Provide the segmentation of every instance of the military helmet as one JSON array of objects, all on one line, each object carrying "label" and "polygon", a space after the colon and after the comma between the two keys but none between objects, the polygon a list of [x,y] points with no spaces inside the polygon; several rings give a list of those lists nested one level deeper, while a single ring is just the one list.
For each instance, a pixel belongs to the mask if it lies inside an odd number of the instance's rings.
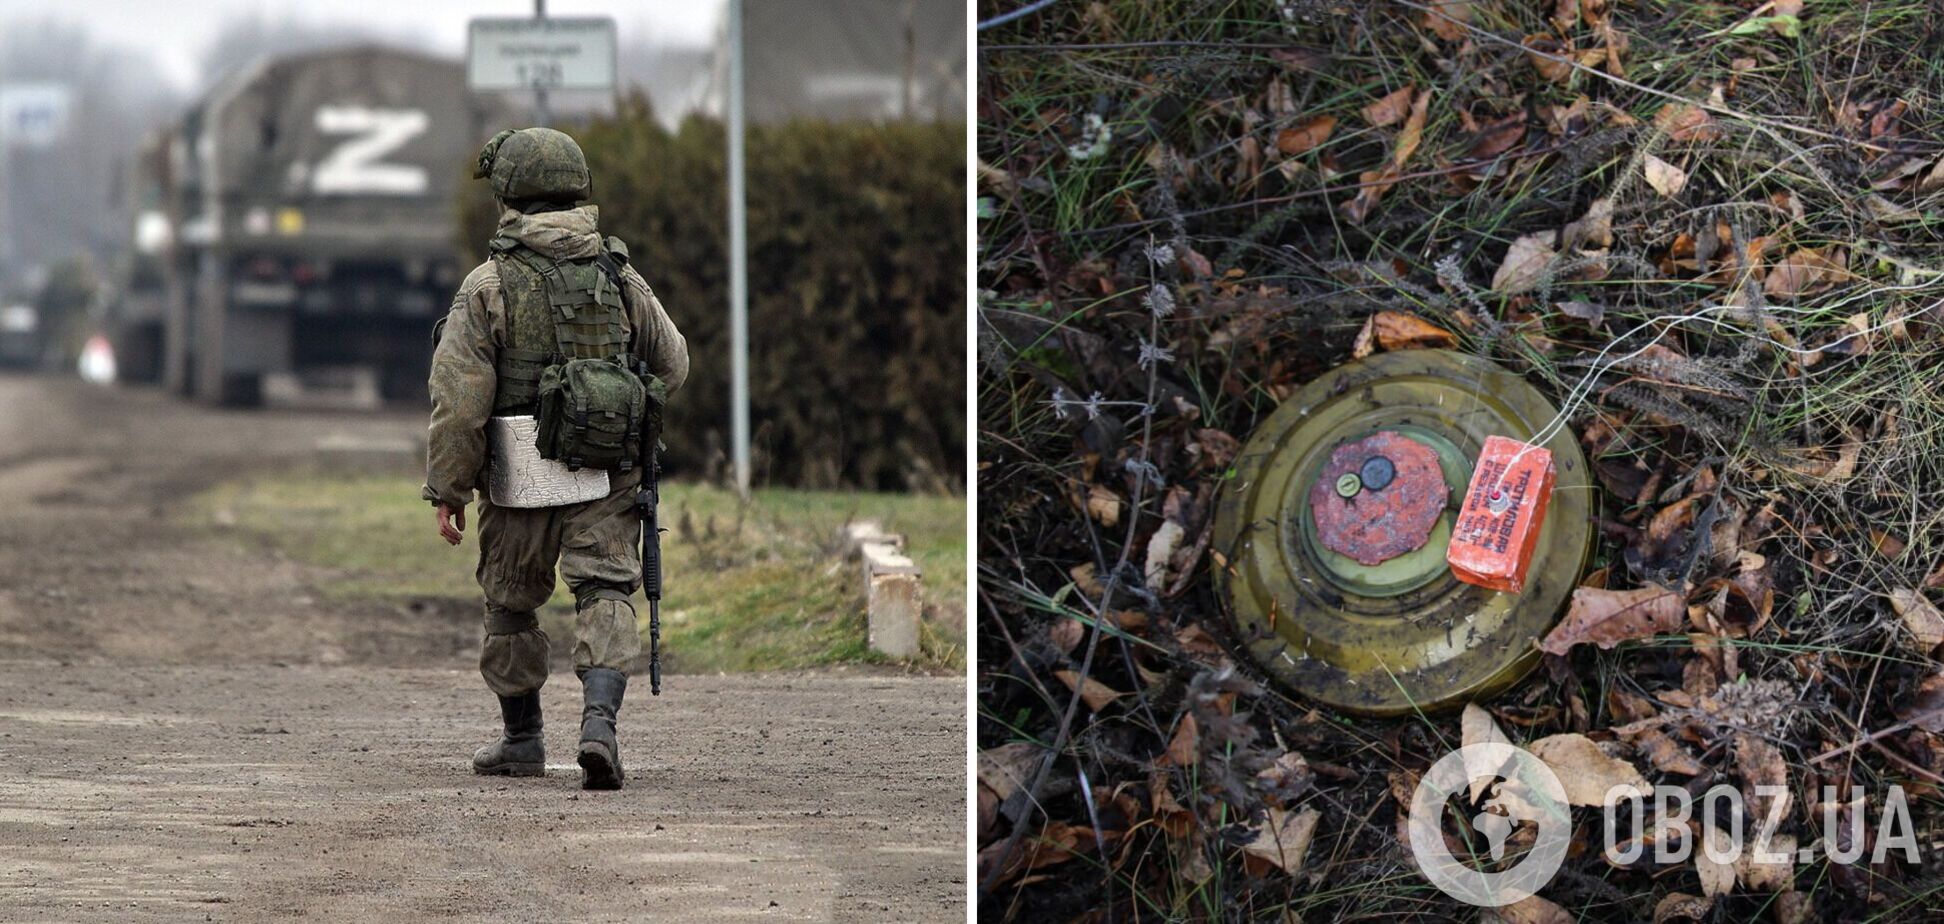
[{"label": "military helmet", "polygon": [[569,135],[551,128],[534,127],[500,132],[481,150],[474,178],[488,178],[496,195],[506,201],[578,202],[591,197],[591,175],[581,148]]}]

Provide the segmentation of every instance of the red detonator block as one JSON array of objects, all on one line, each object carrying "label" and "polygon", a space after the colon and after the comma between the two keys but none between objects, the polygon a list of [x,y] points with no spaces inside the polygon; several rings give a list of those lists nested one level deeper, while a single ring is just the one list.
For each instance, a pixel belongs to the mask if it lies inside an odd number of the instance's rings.
[{"label": "red detonator block", "polygon": [[1447,561],[1457,580],[1504,592],[1519,593],[1523,587],[1554,487],[1555,471],[1550,451],[1497,435],[1486,439],[1453,529],[1447,552]]}]

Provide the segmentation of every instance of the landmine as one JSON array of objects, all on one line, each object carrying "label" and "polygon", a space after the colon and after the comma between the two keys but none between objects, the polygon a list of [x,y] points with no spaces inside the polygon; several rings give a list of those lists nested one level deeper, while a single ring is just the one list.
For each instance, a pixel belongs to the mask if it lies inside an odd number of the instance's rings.
[{"label": "landmine", "polygon": [[1550,455],[1556,478],[1544,522],[1533,517],[1522,592],[1509,593],[1460,580],[1446,558],[1479,461],[1492,437],[1529,441],[1555,418],[1555,409],[1524,379],[1483,359],[1447,351],[1417,350],[1381,354],[1337,367],[1297,391],[1260,423],[1238,455],[1217,502],[1210,556],[1219,596],[1246,659],[1289,690],[1347,712],[1392,716],[1453,707],[1503,691],[1539,661],[1535,642],[1549,630],[1580,577],[1591,549],[1593,492],[1585,459],[1568,427],[1539,444]]}]

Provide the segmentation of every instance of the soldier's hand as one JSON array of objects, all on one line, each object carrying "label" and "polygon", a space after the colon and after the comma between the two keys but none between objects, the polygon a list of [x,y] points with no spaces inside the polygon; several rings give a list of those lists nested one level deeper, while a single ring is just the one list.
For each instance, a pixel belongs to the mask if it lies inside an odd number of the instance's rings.
[{"label": "soldier's hand", "polygon": [[436,509],[438,532],[449,544],[456,546],[462,542],[465,525],[465,507],[454,508],[441,504]]}]

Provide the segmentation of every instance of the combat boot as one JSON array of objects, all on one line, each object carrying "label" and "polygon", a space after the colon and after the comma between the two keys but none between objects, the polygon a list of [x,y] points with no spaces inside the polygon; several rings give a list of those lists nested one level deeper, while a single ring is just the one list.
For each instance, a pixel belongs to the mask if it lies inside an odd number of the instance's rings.
[{"label": "combat boot", "polygon": [[605,668],[589,668],[583,674],[584,708],[578,763],[583,769],[582,789],[614,790],[623,787],[624,775],[615,735],[615,724],[627,683],[627,676],[619,671]]},{"label": "combat boot", "polygon": [[540,695],[537,690],[517,697],[499,696],[504,726],[503,736],[496,742],[479,748],[473,756],[473,767],[476,773],[485,775],[544,776],[545,760]]}]

